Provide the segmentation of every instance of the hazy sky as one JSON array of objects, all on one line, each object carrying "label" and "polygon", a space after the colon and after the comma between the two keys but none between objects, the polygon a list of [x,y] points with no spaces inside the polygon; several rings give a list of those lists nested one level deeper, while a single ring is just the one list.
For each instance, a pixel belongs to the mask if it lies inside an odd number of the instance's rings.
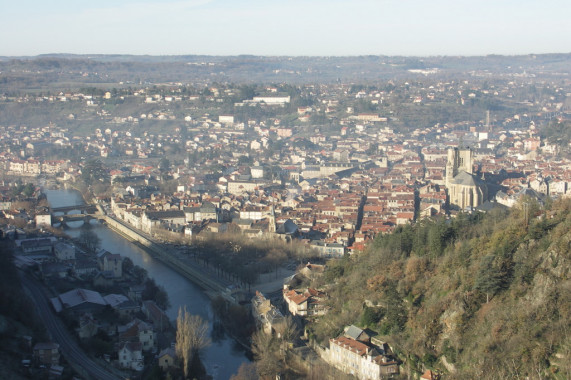
[{"label": "hazy sky", "polygon": [[422,55],[463,55],[553,53],[571,53],[571,0],[265,0],[138,0],[56,0],[26,1],[0,0],[0,55],[33,55],[46,53],[175,55],[184,54],[229,55],[247,54],[262,55]]}]

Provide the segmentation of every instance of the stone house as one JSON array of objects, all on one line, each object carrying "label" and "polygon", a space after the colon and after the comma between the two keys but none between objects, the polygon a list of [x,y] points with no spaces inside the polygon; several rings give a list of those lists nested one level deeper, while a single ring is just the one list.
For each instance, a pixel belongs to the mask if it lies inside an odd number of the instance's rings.
[{"label": "stone house", "polygon": [[138,371],[140,371],[144,368],[143,362],[142,343],[138,342],[125,342],[120,345],[118,352],[119,363],[122,368],[127,368]]},{"label": "stone house", "polygon": [[257,291],[256,294],[252,300],[252,314],[258,326],[267,334],[279,334],[285,321],[284,317],[278,309],[261,293]]},{"label": "stone house", "polygon": [[382,342],[380,346],[371,343],[371,338],[374,332],[360,329],[355,326],[348,327],[343,335],[337,338],[331,338],[329,342],[329,348],[324,352],[323,357],[327,362],[343,372],[354,376],[361,380],[375,380],[399,374],[399,364],[394,358],[387,345]]},{"label": "stone house", "polygon": [[164,371],[168,370],[170,368],[175,366],[176,365],[175,360],[176,362],[176,353],[174,349],[169,347],[169,348],[164,349],[159,353],[158,358],[158,364],[160,368]]},{"label": "stone house", "polygon": [[145,300],[147,301],[143,301],[143,305],[141,310],[145,315],[153,324],[155,329],[159,331],[163,331],[170,326],[170,322],[168,317],[164,311],[159,307],[157,306],[155,302],[150,300]]},{"label": "stone house", "polygon": [[106,272],[110,272],[114,278],[122,278],[122,264],[123,260],[120,254],[113,254],[105,250],[101,249],[97,255],[98,266],[101,271]]},{"label": "stone house", "polygon": [[117,327],[117,331],[119,336],[119,340],[123,342],[140,342],[142,345],[142,351],[149,351],[153,349],[157,345],[156,335],[151,325],[142,321],[138,319],[135,319],[126,325]]},{"label": "stone house", "polygon": [[57,242],[54,246],[54,252],[55,256],[58,261],[62,261],[75,260],[75,246],[72,245],[64,242]]},{"label": "stone house", "polygon": [[298,315],[306,317],[309,316],[323,315],[326,311],[324,304],[326,294],[320,291],[312,288],[308,288],[304,291],[299,291],[285,288],[283,292],[283,296],[286,303],[287,303],[289,312],[293,315]]}]

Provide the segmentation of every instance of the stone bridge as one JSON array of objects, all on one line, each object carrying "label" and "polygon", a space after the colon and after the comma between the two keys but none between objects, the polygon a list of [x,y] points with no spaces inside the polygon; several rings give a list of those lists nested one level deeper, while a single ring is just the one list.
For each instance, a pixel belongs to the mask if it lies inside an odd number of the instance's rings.
[{"label": "stone bridge", "polygon": [[[52,225],[56,223],[61,223],[65,227],[67,222],[82,221],[85,223],[89,223],[93,219],[97,219],[97,215],[96,215],[99,211],[96,205],[86,204],[82,205],[78,205],[61,207],[51,207],[50,210],[51,215]],[[79,214],[67,214],[72,211],[79,211]],[[54,215],[57,213],[63,213],[63,215]]]},{"label": "stone bridge", "polygon": [[52,216],[52,225],[55,223],[61,223],[62,226],[67,227],[67,223],[70,222],[83,221],[84,223],[88,223],[93,219],[99,219],[96,215],[86,214],[72,214],[70,215],[66,215]]},{"label": "stone bridge", "polygon": [[65,215],[71,211],[75,211],[76,210],[80,211],[81,214],[94,214],[97,210],[97,206],[95,205],[86,204],[84,205],[67,206],[63,207],[51,207],[50,210],[51,214],[62,212]]}]

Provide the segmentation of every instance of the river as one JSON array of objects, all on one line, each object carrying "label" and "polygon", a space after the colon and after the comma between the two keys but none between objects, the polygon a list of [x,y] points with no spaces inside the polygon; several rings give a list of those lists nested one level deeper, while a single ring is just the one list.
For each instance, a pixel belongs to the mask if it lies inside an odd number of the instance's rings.
[{"label": "river", "polygon": [[[150,256],[146,251],[128,241],[107,227],[92,220],[93,230],[101,240],[101,248],[105,249],[112,253],[117,253],[132,260],[134,264],[146,269],[150,277],[154,279],[157,284],[163,286],[169,295],[171,306],[166,312],[171,320],[176,320],[179,307],[186,307],[191,314],[197,314],[210,322],[212,344],[203,351],[201,357],[209,375],[218,380],[228,379],[235,374],[242,363],[248,362],[243,349],[233,340],[222,332],[212,330],[213,314],[210,305],[210,301],[200,288],[164,264]],[[44,190],[51,207],[60,207],[78,205],[82,205],[84,202],[80,193],[74,190]],[[69,222],[70,227],[77,227],[66,230],[67,234],[72,237],[78,237],[80,232],[79,228],[84,222]]]}]

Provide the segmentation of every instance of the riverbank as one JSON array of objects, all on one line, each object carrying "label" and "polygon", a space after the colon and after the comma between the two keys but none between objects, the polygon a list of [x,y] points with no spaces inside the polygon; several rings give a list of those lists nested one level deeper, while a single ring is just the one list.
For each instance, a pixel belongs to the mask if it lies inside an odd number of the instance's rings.
[{"label": "riverbank", "polygon": [[[224,297],[227,301],[236,302],[230,295],[228,287],[231,283],[223,280],[218,277],[206,267],[193,263],[189,260],[182,260],[177,253],[172,251],[153,241],[150,237],[117,219],[105,215],[103,219],[107,224],[107,226],[121,235],[121,236],[144,249],[155,258],[167,265],[200,287],[207,294],[210,299],[220,296]],[[273,273],[261,274],[259,283],[253,285],[254,289],[265,293],[272,293],[280,290],[283,285],[283,279],[294,274],[296,271],[279,268],[277,274]]]},{"label": "riverbank", "polygon": [[226,284],[205,272],[203,268],[192,265],[188,262],[184,262],[173,255],[164,247],[154,241],[149,237],[120,221],[105,215],[103,219],[108,227],[129,241],[137,245],[141,248],[145,250],[155,258],[171,268],[201,288],[210,299],[220,296],[231,302],[236,302],[229,294]]},{"label": "riverbank", "polygon": [[[215,380],[223,380],[228,379],[237,372],[241,364],[248,363],[250,359],[245,353],[243,346],[239,344],[223,330],[214,330],[215,322],[211,302],[206,292],[187,276],[158,258],[155,251],[150,250],[140,243],[134,242],[132,238],[119,233],[106,222],[92,225],[92,230],[100,240],[100,247],[110,252],[132,260],[133,264],[145,269],[149,277],[154,279],[157,285],[163,287],[168,294],[171,306],[165,311],[170,321],[175,321],[180,308],[186,308],[191,314],[200,316],[212,326],[209,331],[213,344],[205,349],[200,355],[209,375]],[[45,190],[51,206],[56,207],[67,207],[86,203],[80,193],[71,189]],[[76,222],[66,232],[73,240],[81,234],[80,222]]]}]

